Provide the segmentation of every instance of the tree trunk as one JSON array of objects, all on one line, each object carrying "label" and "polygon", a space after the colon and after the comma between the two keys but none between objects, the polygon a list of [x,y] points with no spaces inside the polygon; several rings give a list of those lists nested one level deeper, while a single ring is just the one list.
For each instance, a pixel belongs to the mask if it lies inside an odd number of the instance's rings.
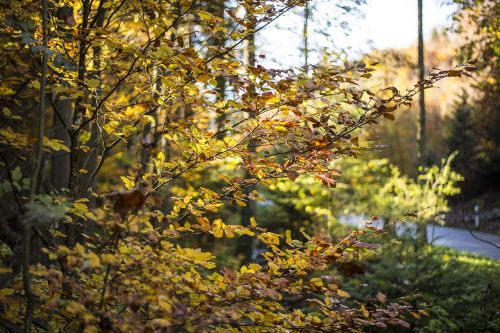
[{"label": "tree trunk", "polygon": [[[53,133],[52,138],[62,141],[68,148],[70,145],[70,138],[64,124],[60,119],[60,116],[67,125],[70,122],[72,110],[72,104],[70,99],[63,99],[62,96],[53,96],[52,106],[54,110],[53,115]],[[62,151],[54,152],[51,156],[51,162],[50,179],[52,187],[56,190],[59,191],[64,188],[68,188],[69,168],[69,153]]]},{"label": "tree trunk", "polygon": [[[82,190],[86,191],[89,189],[93,190],[95,185],[95,177],[91,179],[91,176],[96,169],[98,164],[98,158],[100,154],[104,154],[104,151],[101,151],[101,138],[98,123],[100,119],[96,119],[90,124],[88,129],[91,134],[88,145],[92,148],[86,157],[86,161],[84,168],[88,172],[82,177],[81,182]],[[93,59],[94,69],[93,78],[99,81],[99,84],[92,99],[92,105],[97,108],[100,102],[102,95],[101,59],[101,45],[96,45],[92,47],[93,53]],[[100,5],[96,14],[95,23],[95,28],[101,28],[103,25],[106,11],[104,7]],[[95,207],[96,202],[94,196],[89,195],[88,197],[91,207]]]},{"label": "tree trunk", "polygon": [[[425,94],[423,82],[425,76],[424,53],[423,24],[423,0],[418,0],[418,56],[419,78],[420,83],[421,83],[419,95],[419,117],[417,127],[418,157],[418,164],[424,168],[427,162],[426,149],[426,122],[425,99]],[[427,221],[420,221],[417,224],[417,231],[415,243],[415,251],[418,251],[418,244],[426,244],[426,229]]]},{"label": "tree trunk", "polygon": [[[51,97],[51,103],[53,111],[52,134],[52,138],[62,141],[66,147],[70,147],[71,143],[70,137],[68,131],[68,127],[71,122],[73,105],[69,96],[62,94],[54,94]],[[52,188],[58,191],[62,189],[67,189],[70,169],[70,156],[68,152],[58,151],[51,154],[51,160],[50,179]],[[67,41],[71,40],[71,25],[74,24],[73,10],[73,6],[64,6],[58,8],[54,15],[56,19],[60,22],[57,26],[57,34],[62,36],[63,40]],[[76,70],[73,64],[61,55],[56,55],[54,61],[54,65],[65,71],[72,71]]]},{"label": "tree trunk", "polygon": [[[425,99],[425,95],[423,83],[420,88],[419,97],[419,116],[417,130],[418,154],[418,162],[421,166],[425,166],[426,162],[426,122]],[[423,27],[423,0],[418,0],[418,57],[419,77],[419,81],[422,83],[425,77],[424,50]]]},{"label": "tree trunk", "polygon": [[[77,75],[79,88],[84,92],[86,89],[85,85],[86,71],[86,63],[88,48],[87,33],[85,32],[89,27],[89,23],[91,8],[91,0],[83,0],[82,5],[82,23],[80,31],[80,40],[78,54],[78,71]],[[70,168],[68,186],[70,192],[78,193],[78,179],[81,162],[80,161],[80,154],[77,149],[80,144],[79,139],[79,134],[76,130],[71,137],[70,156]],[[84,95],[76,98],[72,123],[72,125],[79,127],[84,120],[85,107],[84,103],[86,98]],[[67,238],[71,239],[71,236]]]},{"label": "tree trunk", "polygon": [[308,73],[309,59],[309,52],[308,37],[309,21],[310,13],[309,2],[307,1],[304,6],[304,15],[303,36],[303,40],[304,46],[303,44],[304,60],[304,71],[307,76]]},{"label": "tree trunk", "polygon": [[[33,197],[36,193],[43,155],[43,146],[45,109],[46,89],[47,68],[48,26],[48,0],[42,0],[42,7],[41,11],[42,21],[42,48],[41,73],[39,99],[39,106],[37,118],[37,141],[35,151],[35,158],[33,174],[30,186],[30,196]],[[32,325],[34,306],[33,294],[31,288],[30,274],[29,270],[31,255],[31,221],[24,220],[24,230],[22,239],[23,245],[23,286],[26,299],[26,304],[24,322],[24,333],[30,333],[32,330]]]},{"label": "tree trunk", "polygon": [[[252,258],[253,248],[253,239],[247,236],[243,236],[238,243],[237,249],[237,253],[243,257],[242,260],[243,264],[250,262]],[[248,225],[251,217],[255,216],[256,208],[255,201],[249,199],[246,203],[246,206],[242,207],[241,211],[240,220],[240,225]],[[249,67],[255,67],[256,63],[255,48],[255,34],[249,35],[247,46],[247,59]],[[249,146],[249,152],[254,153],[255,151],[255,141],[250,139]],[[251,192],[254,186],[250,186],[245,188],[244,193],[248,196]],[[251,173],[247,170],[245,170],[245,179],[251,178]],[[255,115],[251,113],[250,117],[254,117]]]},{"label": "tree trunk", "polygon": [[[225,6],[225,0],[216,0],[210,5],[209,11],[217,17],[224,18]],[[218,95],[218,98],[222,100],[225,99],[226,91],[226,79],[222,76],[217,76],[216,79],[217,84],[216,87]],[[218,32],[216,36],[215,35],[214,45],[216,49],[215,53],[221,53],[225,45],[226,37],[224,33]],[[226,117],[223,113],[222,115],[218,116],[216,120],[217,124],[217,139],[223,139],[225,133],[223,130],[225,126]]]}]

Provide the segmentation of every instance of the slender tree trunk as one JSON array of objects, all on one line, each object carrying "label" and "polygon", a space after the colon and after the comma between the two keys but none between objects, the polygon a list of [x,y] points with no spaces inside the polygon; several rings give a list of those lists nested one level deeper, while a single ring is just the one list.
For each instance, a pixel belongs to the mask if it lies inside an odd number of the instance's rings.
[{"label": "slender tree trunk", "polygon": [[[79,87],[84,92],[86,88],[84,83],[86,74],[86,60],[88,47],[87,36],[87,29],[88,29],[91,7],[91,0],[83,0],[82,5],[82,23],[80,31],[80,42],[78,54],[78,71],[77,75]],[[79,169],[80,169],[79,152],[77,148],[79,145],[79,133],[74,132],[71,137],[70,156],[70,168],[68,186],[70,192],[74,192],[77,190]],[[76,99],[72,124],[78,126],[80,126],[83,121],[85,111],[84,100],[85,100],[84,96],[81,96]]]},{"label": "slender tree trunk", "polygon": [[[213,13],[217,17],[224,18],[225,6],[225,0],[218,0],[213,2],[212,6],[209,8],[211,13]],[[217,86],[216,84],[218,96],[221,100],[225,99],[226,91],[226,81],[223,75],[216,77]],[[224,136],[223,128],[225,127],[226,116],[223,114],[218,116],[216,120],[217,124],[217,138],[221,140]],[[221,52],[225,45],[225,41],[226,37],[222,32],[218,32],[214,41],[214,45],[217,47],[216,53]]]},{"label": "slender tree trunk", "polygon": [[[88,171],[83,178],[81,184],[93,190],[95,183],[95,178],[91,179],[90,178],[98,164],[98,158],[100,150],[100,135],[98,123],[99,119],[97,119],[90,124],[90,128],[91,136],[88,145],[92,148],[88,154],[84,168]],[[98,80],[99,84],[92,99],[92,103],[93,107],[97,107],[101,99],[102,93],[101,61],[101,45],[96,45],[92,47],[93,53],[93,57],[94,71],[93,75],[94,79]],[[101,0],[96,14],[95,23],[95,28],[101,28],[104,22],[105,14],[106,11],[103,4],[106,0]],[[95,197],[89,196],[90,205],[95,207]],[[87,188],[83,188],[86,192]]]},{"label": "slender tree trunk", "polygon": [[[250,262],[252,258],[253,247],[253,238],[243,236],[238,243],[237,249],[237,253],[244,256],[243,257],[242,261],[244,264]],[[251,200],[247,200],[246,206],[242,207],[240,216],[241,218],[240,225],[248,225],[251,217],[255,216],[256,210],[256,206],[255,201]],[[255,33],[248,37],[247,50],[247,59],[249,67],[255,67],[256,63],[255,46]],[[256,144],[254,140],[250,140],[249,145],[249,152],[254,153],[255,151],[255,144]],[[252,192],[253,186],[245,188],[244,192],[247,196]],[[245,179],[251,178],[251,175],[247,169],[245,172]],[[250,117],[254,117],[256,115],[252,114]]]},{"label": "slender tree trunk", "polygon": [[304,6],[304,15],[303,36],[303,40],[304,46],[303,44],[304,60],[304,71],[306,75],[308,74],[309,58],[308,60],[309,54],[308,36],[309,22],[310,12],[309,1],[306,1],[305,5]]},{"label": "slender tree trunk", "polygon": [[[70,147],[70,138],[64,124],[59,118],[60,116],[67,125],[70,121],[71,117],[72,105],[71,100],[67,98],[63,99],[59,96],[54,96],[52,104],[55,109],[53,115],[53,133],[52,138],[63,142],[66,146]],[[63,151],[59,151],[51,154],[51,159],[50,180],[52,187],[58,191],[68,187],[69,169],[69,153]]]},{"label": "slender tree trunk", "polygon": [[[85,81],[86,75],[86,64],[88,48],[87,35],[87,30],[89,27],[89,23],[91,8],[91,0],[83,0],[82,5],[82,23],[79,30],[80,40],[78,54],[78,59],[77,76],[79,89],[84,92],[83,96],[76,97],[74,108],[73,118],[71,122],[73,126],[79,127],[84,120],[86,93]],[[79,192],[78,179],[81,166],[80,158],[81,152],[77,149],[80,145],[79,132],[73,129],[70,136],[70,154],[69,158],[70,162],[69,172],[68,187],[71,196]],[[66,246],[73,247],[81,236],[81,228],[75,224],[65,224],[66,228]]]},{"label": "slender tree trunk", "polygon": [[[41,11],[42,19],[42,49],[41,72],[38,117],[37,118],[37,142],[35,150],[35,160],[33,174],[30,186],[30,194],[32,198],[36,194],[43,155],[43,148],[44,126],[46,90],[47,64],[48,30],[48,0],[42,0],[42,7]],[[22,239],[23,243],[23,284],[26,300],[26,305],[24,323],[24,333],[30,333],[32,330],[32,321],[34,302],[31,288],[30,273],[29,274],[31,247],[31,221],[25,220],[24,230]]]},{"label": "slender tree trunk", "polygon": [[37,121],[37,142],[35,150],[35,158],[33,174],[30,186],[30,194],[35,194],[38,184],[39,175],[43,154],[43,140],[45,121],[44,113],[45,109],[46,87],[47,65],[47,50],[48,38],[47,34],[48,26],[47,20],[48,0],[42,0],[42,50],[41,73],[40,86],[39,105]]},{"label": "slender tree trunk", "polygon": [[[422,83],[420,88],[419,97],[419,117],[417,126],[418,160],[418,164],[424,168],[427,162],[426,145],[426,123],[425,96],[423,81],[425,77],[424,50],[423,25],[423,0],[418,0],[418,55],[419,81]],[[420,221],[417,224],[416,238],[415,243],[415,251],[417,254],[419,246],[426,243],[426,231],[427,221]]]},{"label": "slender tree trunk", "polygon": [[[51,98],[51,103],[53,111],[52,134],[52,138],[63,142],[66,146],[70,148],[71,142],[67,126],[71,123],[72,115],[72,103],[71,98],[63,93],[54,93]],[[70,153],[63,151],[59,151],[51,154],[51,163],[50,176],[52,189],[60,190],[68,187],[68,183],[70,168]],[[71,41],[70,35],[72,32],[72,24],[74,24],[73,10],[73,6],[64,6],[58,8],[54,15],[59,22],[56,27],[58,33],[64,41]],[[55,66],[65,71],[73,71],[76,69],[72,63],[61,55],[56,55],[54,62]]]},{"label": "slender tree trunk", "polygon": [[[417,130],[418,154],[418,163],[423,166],[426,164],[426,121],[425,98],[425,93],[422,84],[419,96],[419,116]],[[418,57],[419,77],[419,81],[423,82],[425,75],[424,52],[423,25],[423,0],[418,0]]]}]

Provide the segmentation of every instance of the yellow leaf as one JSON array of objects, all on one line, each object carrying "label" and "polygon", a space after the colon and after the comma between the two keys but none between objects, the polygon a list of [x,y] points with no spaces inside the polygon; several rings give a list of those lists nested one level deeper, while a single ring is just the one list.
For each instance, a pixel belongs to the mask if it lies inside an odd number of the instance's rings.
[{"label": "yellow leaf", "polygon": [[351,295],[347,292],[340,289],[339,290],[338,288],[337,293],[340,297],[349,298],[350,296]]},{"label": "yellow leaf", "polygon": [[265,244],[272,245],[279,245],[279,239],[277,235],[273,233],[267,232],[266,232],[259,235],[258,234],[258,239],[265,243]]},{"label": "yellow leaf", "polygon": [[115,131],[119,124],[119,122],[115,120],[113,120],[103,126],[104,131],[108,134],[113,134],[114,130]]},{"label": "yellow leaf", "polygon": [[310,284],[311,283],[316,286],[318,287],[322,287],[323,285],[323,281],[319,278],[313,278],[310,280]]},{"label": "yellow leaf", "polygon": [[103,264],[114,264],[116,261],[116,259],[114,255],[110,254],[104,254],[101,256]]},{"label": "yellow leaf", "polygon": [[213,235],[217,238],[219,238],[223,237],[224,232],[223,232],[222,228],[218,227],[217,227],[212,230]]},{"label": "yellow leaf", "polygon": [[73,204],[74,208],[79,211],[85,212],[88,211],[88,208],[86,204],[84,203],[76,202],[74,203]]},{"label": "yellow leaf", "polygon": [[251,217],[250,220],[250,224],[252,227],[256,227],[257,225],[257,221],[256,223],[255,217]]},{"label": "yellow leaf", "polygon": [[85,313],[86,311],[85,306],[82,304],[75,301],[68,301],[68,303],[66,307],[66,311],[71,314],[74,315],[80,313]]},{"label": "yellow leaf", "polygon": [[135,186],[135,181],[130,177],[122,176],[120,177],[123,183],[128,190],[133,189]]},{"label": "yellow leaf", "polygon": [[12,269],[10,268],[0,267],[0,274],[9,273],[13,272],[12,271]]},{"label": "yellow leaf", "polygon": [[4,296],[8,296],[13,294],[14,292],[14,290],[10,288],[6,288],[4,289],[0,289],[0,297]]},{"label": "yellow leaf", "polygon": [[252,264],[249,264],[249,269],[255,272],[260,271],[258,270],[262,269],[262,266],[254,263],[250,263]]},{"label": "yellow leaf", "polygon": [[369,313],[366,308],[362,303],[360,306],[360,310],[364,317],[367,318],[369,317]]},{"label": "yellow leaf", "polygon": [[243,207],[246,206],[246,203],[243,201],[239,199],[236,198],[234,199],[235,201],[238,205]]},{"label": "yellow leaf", "polygon": [[198,75],[197,80],[202,83],[206,83],[207,82],[213,78],[211,75],[207,74],[203,74],[199,76]]},{"label": "yellow leaf", "polygon": [[43,140],[44,145],[48,147],[54,151],[60,151],[60,150],[68,152],[71,150],[65,145],[63,141],[55,139],[49,139],[46,137],[44,137]]},{"label": "yellow leaf", "polygon": [[227,228],[224,230],[225,232],[226,237],[230,238],[234,238],[235,236],[234,232],[231,229]]},{"label": "yellow leaf", "polygon": [[156,318],[151,321],[152,324],[157,325],[161,327],[170,327],[171,325],[170,321],[166,319],[162,318]]},{"label": "yellow leaf", "polygon": [[168,313],[171,313],[172,311],[172,305],[168,302],[160,298],[158,301],[158,304],[161,309]]},{"label": "yellow leaf", "polygon": [[96,268],[101,266],[100,258],[95,254],[96,253],[91,252],[89,253],[88,254],[88,263],[90,268]]},{"label": "yellow leaf", "polygon": [[77,254],[82,255],[84,255],[85,251],[85,248],[79,243],[78,242],[75,246],[75,250]]},{"label": "yellow leaf", "polygon": [[80,135],[79,138],[80,142],[83,144],[87,143],[89,140],[91,136],[91,132],[83,130],[82,130]]},{"label": "yellow leaf", "polygon": [[290,230],[286,230],[286,243],[289,244],[290,244],[292,240],[291,237],[291,232]]},{"label": "yellow leaf", "polygon": [[201,19],[205,20],[209,20],[215,17],[210,13],[205,11],[200,10],[200,11],[197,12],[197,14]]},{"label": "yellow leaf", "polygon": [[163,152],[159,152],[157,156],[157,158],[160,162],[164,162],[165,160],[165,156]]}]

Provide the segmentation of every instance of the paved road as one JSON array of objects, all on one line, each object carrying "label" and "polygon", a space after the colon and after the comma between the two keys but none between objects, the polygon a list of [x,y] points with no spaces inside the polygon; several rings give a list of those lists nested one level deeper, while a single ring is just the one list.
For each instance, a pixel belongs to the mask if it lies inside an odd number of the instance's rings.
[{"label": "paved road", "polygon": [[[500,260],[500,249],[490,244],[481,241],[475,238],[466,230],[446,227],[433,225],[427,225],[427,236],[428,242],[438,245],[445,246],[459,250],[475,253],[494,258],[495,259]],[[477,237],[488,241],[500,246],[500,236],[493,235],[474,231],[473,234]]]},{"label": "paved road", "polygon": [[[445,246],[461,251],[475,253],[500,260],[500,249],[492,245],[473,237],[468,230],[447,227],[435,225],[427,225],[427,239],[429,243]],[[416,226],[414,223],[406,222],[400,224],[396,224],[396,232],[399,237],[403,236],[413,238],[416,236]],[[361,215],[345,215],[339,217],[339,222],[343,224],[354,226],[361,226],[367,218]],[[472,232],[477,237],[488,241],[500,246],[500,236],[479,232]],[[377,226],[382,227],[384,221],[378,220]]]}]

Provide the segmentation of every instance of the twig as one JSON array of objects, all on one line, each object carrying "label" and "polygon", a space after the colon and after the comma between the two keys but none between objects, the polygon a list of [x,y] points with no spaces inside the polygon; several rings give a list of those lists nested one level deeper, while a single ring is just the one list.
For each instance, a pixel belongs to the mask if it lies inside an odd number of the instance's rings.
[{"label": "twig", "polygon": [[[103,287],[99,304],[99,308],[101,311],[104,305],[105,297],[105,296],[107,288],[108,282],[111,266],[112,265],[108,263],[106,270],[105,277],[103,283]],[[115,248],[115,252],[118,247],[119,242],[120,238],[118,237],[117,237],[114,248]]]},{"label": "twig", "polygon": [[480,241],[495,247],[500,250],[500,246],[492,242],[481,238],[475,235],[468,225],[465,220],[465,205],[463,193],[461,194],[462,208],[462,224],[466,227],[468,231],[471,235],[472,237]]}]

